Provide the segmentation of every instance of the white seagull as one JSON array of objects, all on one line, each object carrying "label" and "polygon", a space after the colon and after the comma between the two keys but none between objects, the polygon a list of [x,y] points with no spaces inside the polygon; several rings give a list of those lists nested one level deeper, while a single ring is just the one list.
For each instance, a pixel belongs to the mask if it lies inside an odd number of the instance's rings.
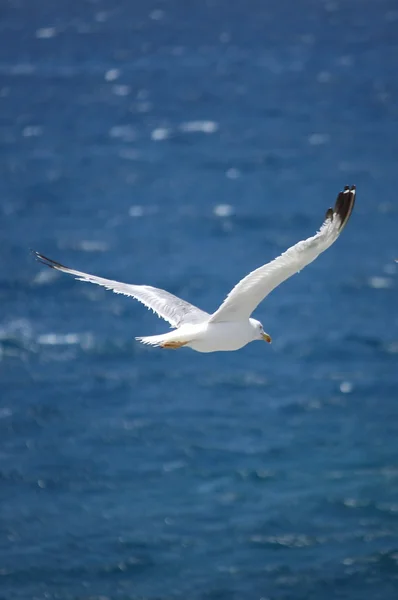
[{"label": "white seagull", "polygon": [[355,186],[345,186],[344,190],[338,194],[334,208],[329,208],[321,228],[314,236],[299,242],[275,259],[250,273],[235,286],[218,309],[212,315],[164,290],[149,286],[128,284],[99,277],[68,268],[36,252],[37,259],[52,268],[72,275],[79,280],[94,283],[118,293],[133,297],[152,310],[160,317],[169,322],[174,331],[159,335],[135,338],[142,343],[164,348],[175,349],[185,346],[200,352],[231,351],[240,349],[250,342],[257,340],[271,341],[270,335],[264,331],[262,323],[250,317],[252,313],[262,300],[276,287],[310,263],[334,243],[349,219],[354,206],[356,190]]}]

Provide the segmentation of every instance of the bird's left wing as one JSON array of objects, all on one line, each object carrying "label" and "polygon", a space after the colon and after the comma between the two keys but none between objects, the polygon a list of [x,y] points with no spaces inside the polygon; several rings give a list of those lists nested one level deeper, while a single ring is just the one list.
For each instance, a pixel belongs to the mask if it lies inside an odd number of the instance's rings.
[{"label": "bird's left wing", "polygon": [[314,236],[299,242],[271,262],[250,273],[235,286],[219,308],[210,318],[210,322],[219,322],[231,320],[238,320],[248,318],[257,306],[274,288],[313,261],[324,251],[334,243],[348,221],[354,206],[356,190],[355,186],[346,186],[343,191],[338,194],[334,208],[327,211],[324,222],[319,231]]},{"label": "bird's left wing", "polygon": [[209,314],[193,305],[164,290],[150,286],[129,284],[107,279],[68,268],[52,260],[37,252],[33,252],[37,259],[44,264],[59,271],[70,274],[79,280],[93,283],[102,286],[119,294],[123,294],[134,298],[156,313],[157,315],[170,323],[172,327],[178,327],[186,323],[192,324],[201,323],[209,319]]}]

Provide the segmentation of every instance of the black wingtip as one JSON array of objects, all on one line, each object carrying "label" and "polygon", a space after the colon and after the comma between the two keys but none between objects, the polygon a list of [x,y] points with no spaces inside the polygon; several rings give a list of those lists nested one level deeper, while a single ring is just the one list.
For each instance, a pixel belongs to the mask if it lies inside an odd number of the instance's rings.
[{"label": "black wingtip", "polygon": [[37,261],[51,268],[57,269],[62,268],[60,269],[65,268],[64,266],[57,262],[53,260],[48,258],[40,253],[36,251],[31,249],[31,253],[33,254]]},{"label": "black wingtip", "polygon": [[338,216],[340,220],[340,224],[339,231],[342,231],[349,219],[351,215],[352,211],[354,207],[356,194],[356,186],[354,185],[352,186],[344,186],[344,190],[339,193],[337,197],[333,213]]}]

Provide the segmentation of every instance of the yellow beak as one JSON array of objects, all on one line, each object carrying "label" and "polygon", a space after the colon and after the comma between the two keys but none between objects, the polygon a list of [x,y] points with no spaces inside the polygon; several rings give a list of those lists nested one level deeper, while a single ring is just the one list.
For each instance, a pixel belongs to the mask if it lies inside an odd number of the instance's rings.
[{"label": "yellow beak", "polygon": [[262,335],[263,340],[267,342],[267,343],[271,343],[272,341],[272,339],[270,335],[264,332]]}]

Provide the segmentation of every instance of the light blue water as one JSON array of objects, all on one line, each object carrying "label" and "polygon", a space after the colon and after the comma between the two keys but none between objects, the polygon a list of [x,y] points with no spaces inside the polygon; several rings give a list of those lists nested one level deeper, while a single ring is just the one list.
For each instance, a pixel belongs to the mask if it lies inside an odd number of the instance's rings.
[{"label": "light blue water", "polygon": [[[397,291],[398,219],[396,158],[398,154],[397,6],[393,1],[265,2],[58,2],[21,0],[2,4],[0,20],[0,234],[0,384],[0,596],[5,599],[128,600],[395,600],[398,592],[398,340]],[[273,337],[274,345],[252,344],[237,353],[200,355],[188,350],[167,353],[135,344],[133,336],[164,332],[168,327],[136,302],[41,268],[28,253],[30,247],[73,267],[115,279],[164,287],[211,312],[242,276],[316,230],[344,184],[357,184],[359,197],[349,225],[333,248],[273,293],[255,314]]]}]

